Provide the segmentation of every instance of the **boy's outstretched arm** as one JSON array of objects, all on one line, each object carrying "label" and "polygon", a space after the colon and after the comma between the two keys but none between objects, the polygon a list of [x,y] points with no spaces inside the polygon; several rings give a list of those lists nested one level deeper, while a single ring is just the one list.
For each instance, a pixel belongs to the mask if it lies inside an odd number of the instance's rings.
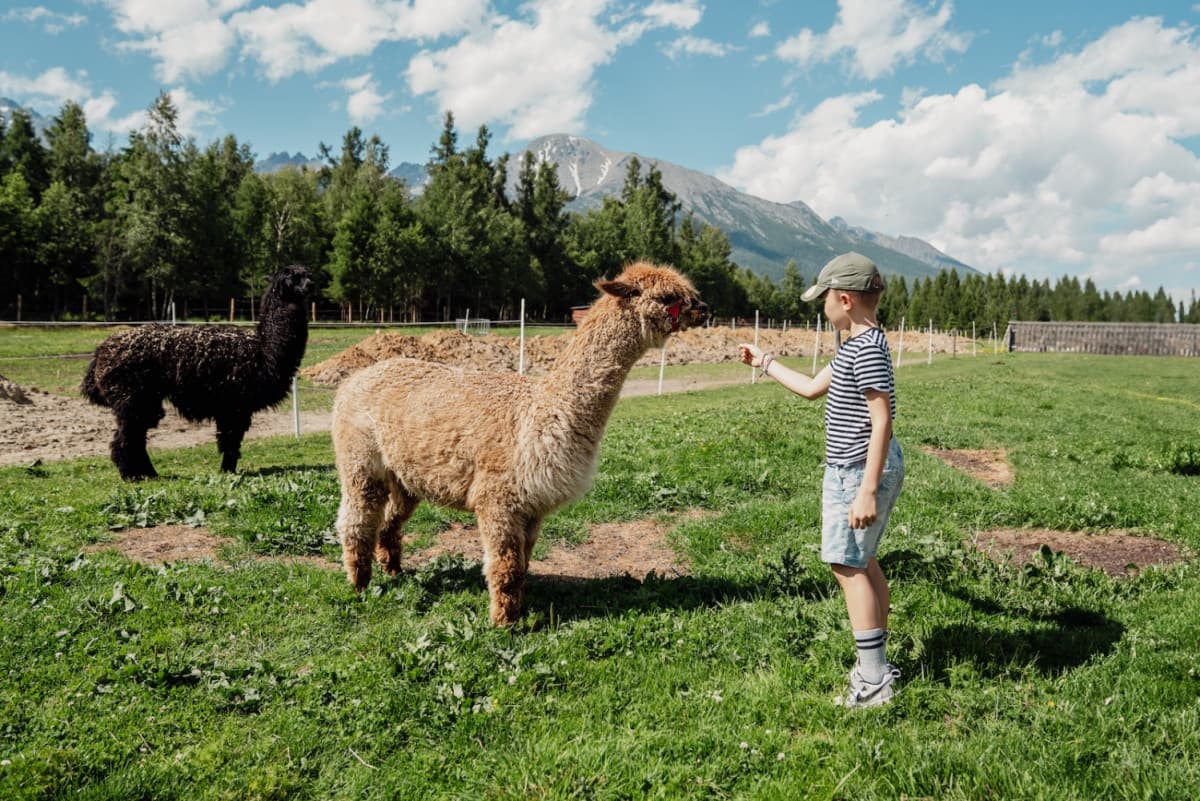
[{"label": "boy's outstretched arm", "polygon": [[[831,383],[832,367],[828,365],[812,377],[786,367],[773,358],[769,363],[767,375],[794,393],[810,400],[818,398],[826,394]],[[742,361],[751,366],[761,368],[765,354],[756,346],[744,343],[739,346]]]},{"label": "boy's outstretched arm", "polygon": [[849,510],[849,521],[851,528],[866,529],[877,518],[877,492],[885,464],[892,435],[892,421],[889,393],[878,390],[867,390],[865,394],[872,428],[868,445],[867,458],[862,481],[858,493]]}]

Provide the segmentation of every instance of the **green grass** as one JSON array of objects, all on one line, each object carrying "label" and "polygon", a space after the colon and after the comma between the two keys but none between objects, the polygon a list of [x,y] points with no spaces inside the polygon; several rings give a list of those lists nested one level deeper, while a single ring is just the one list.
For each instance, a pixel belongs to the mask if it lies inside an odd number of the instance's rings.
[{"label": "green grass", "polygon": [[[255,559],[261,555],[338,554],[332,530],[338,495],[327,435],[247,442],[239,476],[212,475],[214,445],[155,454],[162,480],[128,487],[104,459],[0,469],[0,798],[168,799],[275,798],[700,799],[1191,799],[1200,781],[1200,572],[1192,558],[1200,545],[1200,479],[1188,470],[1200,442],[1195,423],[1200,374],[1189,360],[1025,355],[940,361],[899,370],[899,433],[910,470],[881,555],[894,592],[890,658],[904,671],[902,690],[889,707],[852,713],[832,705],[854,656],[844,608],[829,570],[817,560],[822,407],[794,398],[772,383],[620,402],[608,430],[595,487],[582,501],[548,520],[549,541],[575,540],[590,524],[655,516],[680,522],[671,541],[693,564],[688,577],[529,583],[527,616],[512,632],[491,629],[479,565],[448,557],[395,579],[380,577],[357,599],[341,574],[305,562]],[[1182,545],[1189,561],[1119,581],[1051,554],[1028,566],[998,566],[962,544],[973,531],[998,526],[1136,530]],[[225,563],[140,567],[111,552],[84,551],[119,527],[194,522],[232,538]],[[992,491],[922,453],[919,446],[1007,448],[1017,479],[1008,490]],[[421,538],[465,517],[424,506],[414,522]]]}]

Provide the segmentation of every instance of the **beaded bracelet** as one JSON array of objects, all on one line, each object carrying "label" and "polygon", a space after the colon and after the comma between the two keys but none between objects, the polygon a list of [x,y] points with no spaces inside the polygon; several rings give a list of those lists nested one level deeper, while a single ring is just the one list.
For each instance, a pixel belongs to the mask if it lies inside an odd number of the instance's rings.
[{"label": "beaded bracelet", "polygon": [[769,364],[773,362],[776,357],[772,354],[767,354],[763,356],[760,369],[761,375],[766,376],[768,375]]}]

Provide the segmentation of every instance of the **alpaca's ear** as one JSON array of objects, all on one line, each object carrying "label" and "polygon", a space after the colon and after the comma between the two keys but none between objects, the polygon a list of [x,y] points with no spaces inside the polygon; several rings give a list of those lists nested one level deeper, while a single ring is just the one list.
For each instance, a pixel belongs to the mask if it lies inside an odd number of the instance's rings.
[{"label": "alpaca's ear", "polygon": [[614,296],[622,298],[629,298],[641,295],[641,289],[633,284],[617,280],[599,281],[596,285],[601,291]]}]

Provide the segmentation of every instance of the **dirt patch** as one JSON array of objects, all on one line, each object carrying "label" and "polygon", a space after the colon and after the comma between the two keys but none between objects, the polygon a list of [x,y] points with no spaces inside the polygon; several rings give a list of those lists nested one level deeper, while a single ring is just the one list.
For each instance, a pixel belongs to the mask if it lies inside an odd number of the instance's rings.
[{"label": "dirt patch", "polygon": [[[55,395],[30,388],[25,393],[29,403],[20,404],[0,399],[0,466],[29,464],[39,461],[107,455],[115,426],[111,410],[93,405],[82,399]],[[214,471],[219,464],[219,457],[215,451],[215,423],[191,423],[177,414],[168,403],[167,415],[156,428],[149,431],[148,444],[151,450],[179,448],[209,443],[214,446]],[[254,416],[247,438],[275,436],[294,433],[294,420],[290,408],[260,412]],[[329,430],[331,415],[327,412],[301,413],[301,433]]]},{"label": "dirt patch", "polygon": [[[87,552],[114,550],[132,561],[151,566],[182,562],[199,562],[228,563],[220,554],[222,548],[237,543],[233,539],[216,535],[204,528],[179,525],[163,525],[154,527],[126,529],[115,533],[113,541],[95,544],[86,548]],[[279,561],[289,563],[300,563],[340,570],[340,564],[318,556],[290,556],[254,556],[254,561]]]},{"label": "dirt patch", "polygon": [[1171,565],[1184,560],[1178,547],[1162,540],[1119,531],[1095,534],[1037,529],[997,529],[978,533],[973,538],[974,546],[998,561],[1012,560],[1021,563],[1032,561],[1045,544],[1054,552],[1062,552],[1080,565],[1101,570],[1112,576],[1124,577],[1152,565]]},{"label": "dirt patch", "polygon": [[[577,580],[629,576],[642,581],[651,571],[664,578],[688,575],[689,568],[665,542],[670,528],[649,520],[640,520],[631,522],[600,524],[591,528],[586,542],[577,545],[552,547],[543,559],[533,559],[529,569],[531,575]],[[454,553],[479,562],[484,557],[478,529],[455,524],[450,529],[440,534],[432,546],[405,556],[404,565],[423,564],[443,554]]]},{"label": "dirt patch", "polygon": [[1014,477],[1007,460],[1007,453],[1003,450],[977,450],[959,449],[955,450],[921,447],[924,452],[938,458],[950,466],[965,473],[994,489],[1002,489],[1012,485]]},{"label": "dirt patch", "polygon": [[[650,520],[604,524],[592,527],[587,542],[578,545],[552,547],[545,559],[534,559],[529,572],[534,575],[576,580],[628,576],[641,580],[652,571],[663,577],[687,576],[689,568],[665,542],[669,528]],[[128,529],[115,534],[113,541],[90,546],[87,551],[115,550],[131,560],[148,565],[194,561],[223,562],[220,549],[235,542],[200,528],[175,525],[164,525],[150,528]],[[443,554],[458,554],[475,561],[482,561],[483,555],[478,528],[455,524],[437,536],[433,546],[419,550],[406,551],[403,562],[406,569],[426,563]],[[341,564],[321,557],[257,557],[261,560],[301,562],[333,570],[341,570]]]},{"label": "dirt patch", "polygon": [[115,550],[131,560],[145,565],[156,565],[186,561],[219,561],[219,548],[233,541],[215,535],[202,528],[177,525],[164,525],[148,528],[128,529],[115,533],[113,541],[90,546],[85,550],[92,552],[107,550]]}]

